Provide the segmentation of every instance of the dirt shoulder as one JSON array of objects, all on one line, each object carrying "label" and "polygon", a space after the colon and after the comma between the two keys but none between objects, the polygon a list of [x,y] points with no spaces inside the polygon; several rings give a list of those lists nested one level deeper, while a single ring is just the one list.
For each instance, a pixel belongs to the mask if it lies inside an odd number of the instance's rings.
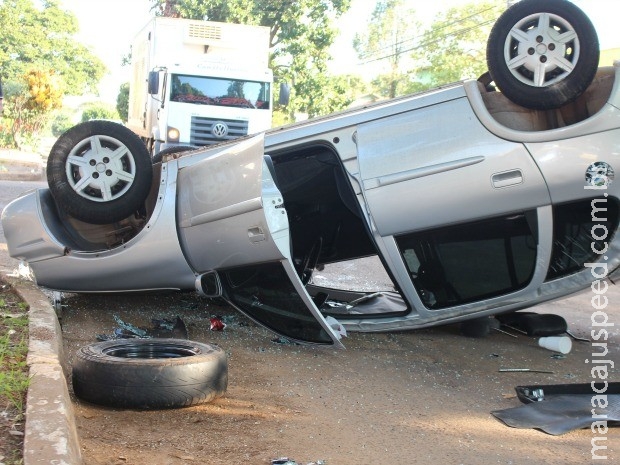
[{"label": "dirt shoulder", "polygon": [[[521,405],[514,395],[516,385],[591,382],[589,366],[584,363],[591,351],[590,343],[574,343],[573,351],[562,359],[537,346],[536,340],[523,335],[515,338],[496,332],[481,340],[462,337],[455,326],[399,333],[371,334],[353,333],[345,340],[346,350],[321,349],[271,342],[274,336],[231,309],[184,293],[146,296],[67,296],[61,322],[69,366],[77,348],[95,341],[96,334],[110,334],[116,326],[114,315],[134,325],[149,327],[152,318],[182,317],[188,326],[190,339],[217,344],[226,350],[229,358],[229,387],[225,396],[210,403],[183,409],[156,411],[119,410],[94,406],[73,398],[84,464],[269,464],[271,459],[286,455],[301,464],[322,460],[331,465],[410,463],[475,464],[497,463],[514,464],[553,463],[582,464],[590,461],[592,433],[588,428],[555,437],[536,430],[509,428],[494,418],[490,411]],[[587,295],[536,309],[542,311],[563,312],[572,331],[581,336],[589,336],[590,301]],[[619,457],[620,428],[608,429],[609,457]],[[222,315],[229,324],[223,332],[209,331],[210,316]],[[500,367],[551,370],[554,374],[497,372]],[[618,360],[620,338],[616,332],[610,339],[610,358]],[[620,311],[611,315],[620,323]],[[611,378],[618,379],[617,367]]]}]

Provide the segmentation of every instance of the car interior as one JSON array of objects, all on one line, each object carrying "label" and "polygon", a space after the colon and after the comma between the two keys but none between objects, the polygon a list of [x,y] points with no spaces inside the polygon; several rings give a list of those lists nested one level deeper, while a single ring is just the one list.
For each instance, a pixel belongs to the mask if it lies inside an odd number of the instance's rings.
[{"label": "car interior", "polygon": [[496,121],[509,128],[520,131],[544,131],[568,126],[584,120],[596,114],[607,101],[611,93],[615,78],[614,67],[600,67],[590,86],[576,99],[558,108],[546,110],[539,110],[526,108],[513,102],[500,92],[496,90],[487,73],[479,78],[477,85],[486,108]]}]

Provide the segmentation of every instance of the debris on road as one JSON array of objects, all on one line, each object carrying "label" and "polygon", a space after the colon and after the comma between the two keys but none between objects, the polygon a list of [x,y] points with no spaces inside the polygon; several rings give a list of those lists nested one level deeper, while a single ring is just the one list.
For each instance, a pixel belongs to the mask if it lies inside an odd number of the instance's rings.
[{"label": "debris on road", "polygon": [[210,330],[213,331],[222,331],[226,328],[227,324],[223,322],[222,318],[218,316],[219,317],[211,317],[210,320]]},{"label": "debris on road", "polygon": [[502,372],[522,372],[539,373],[543,373],[552,374],[555,372],[551,371],[541,370],[526,368],[501,368],[497,371]]},{"label": "debris on road", "polygon": [[616,382],[605,383],[597,392],[605,390],[606,396],[605,405],[595,405],[592,400],[594,392],[592,383],[536,386],[517,386],[515,390],[520,401],[526,405],[490,412],[497,418],[508,426],[516,428],[529,428],[538,429],[552,435],[560,435],[573,430],[591,427],[593,422],[593,418],[605,418],[605,428],[620,424],[620,383]]},{"label": "debris on road", "polygon": [[175,320],[165,319],[152,319],[153,328],[147,329],[141,328],[126,322],[116,315],[112,316],[119,327],[114,329],[112,335],[104,334],[97,335],[97,340],[102,341],[137,338],[141,339],[154,338],[167,338],[188,339],[188,333],[187,328],[183,320],[178,315]]}]

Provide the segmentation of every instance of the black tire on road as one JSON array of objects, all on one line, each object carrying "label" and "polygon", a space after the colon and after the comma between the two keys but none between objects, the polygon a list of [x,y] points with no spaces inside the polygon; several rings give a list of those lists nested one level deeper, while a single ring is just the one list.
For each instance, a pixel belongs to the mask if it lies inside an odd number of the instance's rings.
[{"label": "black tire on road", "polygon": [[142,205],[150,190],[152,179],[152,163],[146,147],[139,137],[127,128],[114,122],[93,120],[74,126],[59,137],[50,152],[47,164],[47,179],[50,190],[60,209],[81,221],[97,224],[113,223],[134,214]]},{"label": "black tire on road", "polygon": [[574,100],[584,92],[593,79],[597,70],[600,50],[596,31],[586,14],[570,1],[564,0],[521,0],[505,11],[494,24],[487,43],[487,63],[489,71],[497,87],[513,102],[528,108],[545,110],[559,107]]},{"label": "black tire on road", "polygon": [[172,147],[168,147],[153,155],[152,162],[153,164],[157,163],[162,162],[164,156],[171,154],[184,152],[189,151],[195,150],[199,147],[193,146],[174,146]]},{"label": "black tire on road", "polygon": [[72,377],[73,391],[78,398],[96,404],[112,407],[142,409],[159,409],[185,407],[210,401],[224,394],[227,388],[228,378],[227,358],[224,350],[215,345],[180,339],[121,339],[91,344],[81,348],[77,353],[73,364]]}]

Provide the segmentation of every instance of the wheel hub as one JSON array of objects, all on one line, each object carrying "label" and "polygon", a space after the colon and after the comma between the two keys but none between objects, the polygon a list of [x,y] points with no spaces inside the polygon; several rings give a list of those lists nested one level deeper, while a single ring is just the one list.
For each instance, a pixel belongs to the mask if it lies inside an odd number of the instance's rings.
[{"label": "wheel hub", "polygon": [[101,202],[107,202],[123,196],[133,184],[136,171],[135,161],[131,153],[123,143],[111,137],[100,135],[96,135],[84,140],[74,148],[67,158],[66,165],[67,176],[73,190],[79,195],[92,201]]},{"label": "wheel hub", "polygon": [[507,37],[504,51],[506,63],[511,73],[520,81],[531,86],[540,87],[549,86],[563,79],[572,72],[579,57],[579,46],[578,39],[573,27],[561,17],[548,13],[541,13],[524,18],[514,25]]}]

